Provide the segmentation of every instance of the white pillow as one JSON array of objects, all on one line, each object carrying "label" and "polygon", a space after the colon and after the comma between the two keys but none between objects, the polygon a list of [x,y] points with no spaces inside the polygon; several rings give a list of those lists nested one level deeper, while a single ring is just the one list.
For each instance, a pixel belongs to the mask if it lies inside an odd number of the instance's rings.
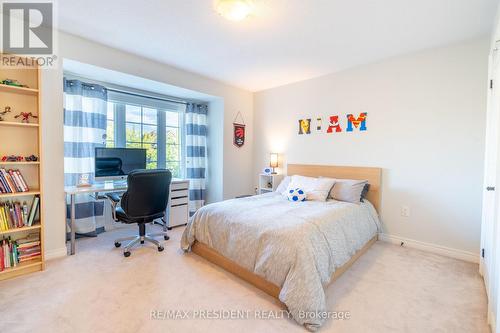
[{"label": "white pillow", "polygon": [[305,190],[307,200],[318,201],[326,201],[326,200],[331,189],[335,183],[335,179],[327,178],[320,178],[308,177],[297,175],[293,175],[291,179],[290,183],[287,188],[287,192],[294,189],[299,188]]},{"label": "white pillow", "polygon": [[289,176],[285,176],[283,180],[280,183],[276,189],[276,192],[282,194],[282,195],[286,195],[286,191],[291,180],[291,177]]}]

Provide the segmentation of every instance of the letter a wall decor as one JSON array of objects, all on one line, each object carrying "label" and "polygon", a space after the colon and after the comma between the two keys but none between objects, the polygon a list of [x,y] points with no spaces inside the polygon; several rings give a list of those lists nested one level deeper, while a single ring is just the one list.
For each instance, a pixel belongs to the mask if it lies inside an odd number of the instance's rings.
[{"label": "letter a wall decor", "polygon": [[335,132],[341,132],[342,130],[339,123],[339,117],[337,116],[330,116],[330,121],[329,126],[327,130],[327,133],[332,133],[335,129]]}]

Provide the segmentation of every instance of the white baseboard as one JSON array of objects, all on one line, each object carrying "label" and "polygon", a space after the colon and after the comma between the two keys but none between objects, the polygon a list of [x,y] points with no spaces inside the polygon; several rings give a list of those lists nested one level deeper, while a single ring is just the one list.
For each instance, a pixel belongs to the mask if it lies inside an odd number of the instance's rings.
[{"label": "white baseboard", "polygon": [[405,246],[441,255],[474,263],[479,263],[479,254],[461,250],[446,247],[414,240],[392,235],[381,233],[379,233],[378,238],[379,240],[399,245],[403,242]]},{"label": "white baseboard", "polygon": [[67,251],[68,251],[66,247],[63,247],[61,248],[50,250],[45,251],[45,260],[50,260],[67,256]]}]

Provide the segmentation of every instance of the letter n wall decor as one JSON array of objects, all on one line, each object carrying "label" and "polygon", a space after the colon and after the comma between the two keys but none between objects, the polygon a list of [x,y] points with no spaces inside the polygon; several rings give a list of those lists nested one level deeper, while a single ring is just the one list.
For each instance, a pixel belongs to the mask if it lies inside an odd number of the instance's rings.
[{"label": "letter n wall decor", "polygon": [[311,134],[311,120],[310,118],[308,119],[303,119],[299,120],[299,129],[298,133],[299,135],[306,134]]}]

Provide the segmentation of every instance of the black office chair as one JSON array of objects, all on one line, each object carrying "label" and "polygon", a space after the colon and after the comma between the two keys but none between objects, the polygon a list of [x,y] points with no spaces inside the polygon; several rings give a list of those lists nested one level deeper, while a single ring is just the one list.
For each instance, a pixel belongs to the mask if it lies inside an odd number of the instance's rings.
[{"label": "black office chair", "polygon": [[[146,224],[164,217],[165,212],[169,198],[171,180],[172,176],[169,170],[156,169],[154,170],[135,170],[129,173],[127,180],[128,188],[120,200],[119,196],[115,193],[105,194],[112,204],[113,219],[118,222],[127,223],[125,224],[137,223],[139,227],[139,235],[131,237],[122,238],[115,241],[115,246],[120,247],[122,241],[131,240],[131,242],[124,247],[124,256],[129,258],[131,248],[138,243],[144,244],[145,241],[155,244],[160,252],[164,250],[163,246],[156,240],[151,237],[157,236],[164,236],[165,241],[169,239],[166,232],[151,234],[146,234]],[[117,206],[120,202],[120,207]]]}]

